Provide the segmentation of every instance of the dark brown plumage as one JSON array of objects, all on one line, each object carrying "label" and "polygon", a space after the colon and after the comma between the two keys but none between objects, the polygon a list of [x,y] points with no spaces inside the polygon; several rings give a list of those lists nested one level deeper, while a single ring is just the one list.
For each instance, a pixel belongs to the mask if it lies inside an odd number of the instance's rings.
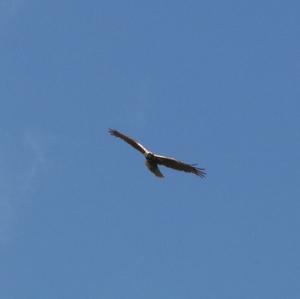
[{"label": "dark brown plumage", "polygon": [[113,129],[109,129],[109,133],[113,136],[120,138],[129,144],[144,155],[146,159],[145,163],[149,170],[157,176],[163,178],[163,175],[157,165],[162,165],[177,170],[192,173],[203,178],[205,177],[206,173],[204,168],[199,168],[194,165],[196,164],[188,164],[173,158],[159,155],[155,154],[150,151],[137,141],[126,135],[125,135],[118,131]]}]

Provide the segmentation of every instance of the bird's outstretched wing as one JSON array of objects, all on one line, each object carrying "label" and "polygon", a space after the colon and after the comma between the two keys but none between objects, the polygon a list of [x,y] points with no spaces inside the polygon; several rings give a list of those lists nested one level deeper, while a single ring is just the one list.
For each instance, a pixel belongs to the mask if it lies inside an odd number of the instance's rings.
[{"label": "bird's outstretched wing", "polygon": [[113,129],[109,129],[109,133],[114,136],[120,138],[136,149],[143,154],[149,152],[145,147],[135,140],[131,138],[130,137],[123,134],[118,131]]},{"label": "bird's outstretched wing", "polygon": [[205,177],[206,173],[204,168],[199,168],[194,165],[196,164],[188,164],[181,161],[177,160],[173,158],[157,155],[155,153],[155,160],[157,164],[163,165],[167,167],[175,169],[181,171],[192,173],[203,178]]}]

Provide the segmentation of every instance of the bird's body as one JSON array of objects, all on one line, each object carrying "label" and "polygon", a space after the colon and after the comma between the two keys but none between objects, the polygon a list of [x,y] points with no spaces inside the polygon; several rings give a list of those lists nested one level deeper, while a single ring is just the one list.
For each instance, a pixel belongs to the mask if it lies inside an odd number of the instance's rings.
[{"label": "bird's body", "polygon": [[159,168],[158,165],[161,165],[178,170],[187,172],[192,173],[203,178],[206,174],[205,169],[196,167],[195,164],[188,164],[175,159],[170,157],[167,157],[155,154],[150,151],[138,142],[130,137],[127,136],[114,129],[109,129],[109,133],[114,136],[120,138],[129,144],[144,155],[145,159],[145,163],[147,167],[152,173],[158,177],[162,178],[164,177]]}]

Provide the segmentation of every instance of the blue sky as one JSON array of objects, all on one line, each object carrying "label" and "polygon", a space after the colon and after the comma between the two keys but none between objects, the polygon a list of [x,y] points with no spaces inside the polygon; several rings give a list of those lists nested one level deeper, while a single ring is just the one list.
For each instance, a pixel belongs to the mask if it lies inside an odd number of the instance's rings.
[{"label": "blue sky", "polygon": [[[2,0],[0,6],[0,137],[0,297],[5,299],[44,298],[164,298],[292,299],[300,298],[299,182],[300,172],[300,37],[299,1],[116,1],[66,1]],[[127,145],[106,133],[110,126],[136,138],[153,151],[207,167],[207,179],[163,168],[164,180],[157,179],[145,168],[142,156]]]}]

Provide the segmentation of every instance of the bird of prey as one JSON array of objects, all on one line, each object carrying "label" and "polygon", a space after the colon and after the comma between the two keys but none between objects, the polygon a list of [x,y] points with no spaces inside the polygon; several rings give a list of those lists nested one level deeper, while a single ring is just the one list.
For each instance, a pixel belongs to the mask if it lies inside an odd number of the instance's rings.
[{"label": "bird of prey", "polygon": [[158,165],[162,165],[177,170],[192,173],[202,178],[204,178],[206,174],[205,169],[196,167],[196,164],[188,164],[170,157],[163,156],[155,154],[147,149],[141,144],[135,140],[130,137],[125,135],[118,131],[114,129],[109,129],[109,133],[113,136],[120,138],[126,142],[144,155],[145,159],[145,163],[148,169],[156,176],[162,178],[164,177],[159,168]]}]

